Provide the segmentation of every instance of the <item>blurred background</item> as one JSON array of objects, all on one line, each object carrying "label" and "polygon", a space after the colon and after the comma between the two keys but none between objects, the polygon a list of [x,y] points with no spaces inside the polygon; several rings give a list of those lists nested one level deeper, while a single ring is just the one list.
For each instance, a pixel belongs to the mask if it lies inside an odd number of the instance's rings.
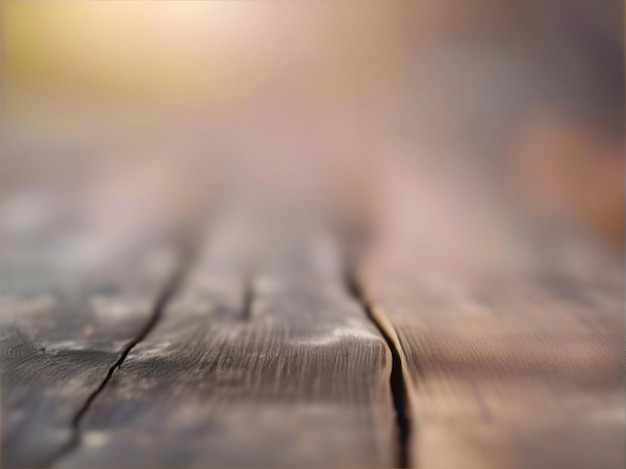
[{"label": "blurred background", "polygon": [[561,226],[622,253],[624,233],[624,5],[617,0],[417,2],[349,1],[344,2],[224,1],[3,1],[1,5],[2,37],[2,106],[0,194],[3,231],[18,234],[33,229],[73,226],[92,233],[112,252],[140,232],[200,219],[223,201],[244,200],[267,206],[290,205],[325,218],[348,232],[354,244],[374,239],[397,247],[399,257],[415,245],[439,262],[496,262],[512,253],[511,241],[529,226]]}]

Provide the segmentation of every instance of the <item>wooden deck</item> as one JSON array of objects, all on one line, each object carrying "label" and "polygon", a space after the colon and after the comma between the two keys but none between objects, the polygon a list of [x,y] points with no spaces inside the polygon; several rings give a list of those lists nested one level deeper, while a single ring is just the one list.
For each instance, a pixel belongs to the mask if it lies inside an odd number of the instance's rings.
[{"label": "wooden deck", "polygon": [[422,469],[489,468],[618,468],[624,466],[623,271],[608,262],[580,277],[557,262],[544,262],[539,269],[452,273],[432,265],[426,252],[407,250],[400,263],[392,259],[393,246],[383,243],[349,264],[337,238],[315,225],[292,225],[285,221],[257,226],[252,219],[221,214],[208,219],[196,236],[148,231],[116,255],[100,255],[98,241],[64,223],[27,235],[2,232],[2,467],[168,467],[418,467]]}]

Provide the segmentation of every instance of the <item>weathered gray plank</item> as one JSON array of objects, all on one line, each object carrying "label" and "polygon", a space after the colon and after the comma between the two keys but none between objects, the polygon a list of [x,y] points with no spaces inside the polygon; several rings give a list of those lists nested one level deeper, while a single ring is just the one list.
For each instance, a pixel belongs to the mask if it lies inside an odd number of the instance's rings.
[{"label": "weathered gray plank", "polygon": [[169,278],[174,266],[171,252],[155,246],[154,239],[124,259],[109,258],[110,263],[95,262],[103,244],[91,235],[70,229],[68,224],[49,214],[53,221],[34,230],[16,229],[16,224],[6,218],[2,220],[0,267],[0,355],[2,362],[2,436],[1,467],[40,467],[49,464],[63,448],[72,443],[74,419],[91,394],[97,389],[126,346],[145,326],[150,319],[155,302]]},{"label": "weathered gray plank", "polygon": [[227,223],[212,233],[195,269],[154,330],[134,348],[85,416],[82,441],[78,449],[58,464],[62,467],[369,467],[394,466],[396,458],[394,415],[389,387],[390,354],[385,341],[344,287],[338,255],[315,234],[274,227],[266,233],[258,227],[234,226],[229,228]]}]

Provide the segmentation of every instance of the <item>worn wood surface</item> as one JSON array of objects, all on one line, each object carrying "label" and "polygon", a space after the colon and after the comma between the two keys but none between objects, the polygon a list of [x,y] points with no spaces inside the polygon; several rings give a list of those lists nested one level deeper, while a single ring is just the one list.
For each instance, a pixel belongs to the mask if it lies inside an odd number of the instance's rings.
[{"label": "worn wood surface", "polygon": [[391,362],[386,342],[356,300],[346,290],[339,253],[312,229],[298,232],[275,227],[267,230],[226,222],[213,227],[183,288],[167,307],[161,320],[146,338],[133,349],[86,414],[78,447],[57,465],[65,467],[394,467],[397,456],[394,413],[389,386]]},{"label": "worn wood surface", "polygon": [[[361,270],[376,318],[392,338],[401,354],[406,388],[406,411],[411,420],[409,459],[412,466],[422,469],[492,468],[513,469],[550,468],[616,468],[624,466],[625,413],[623,318],[623,271],[618,262],[609,263],[600,271],[578,277],[564,267],[544,261],[542,267],[516,270],[475,271],[471,275],[437,269],[432,265],[416,268],[428,256],[405,257],[403,268],[383,267],[386,248],[380,247],[378,262],[373,259]],[[589,246],[580,243],[578,252],[590,254]]]},{"label": "worn wood surface", "polygon": [[[477,212],[463,192],[427,216],[434,200],[411,191],[425,186],[393,177],[396,199],[385,200],[384,217],[381,232],[356,258],[358,270],[347,276],[344,255],[308,213],[243,213],[225,209],[221,217],[214,217],[183,276],[177,274],[175,253],[161,237],[134,233],[129,247],[117,236],[109,253],[105,240],[62,220],[34,231],[13,229],[0,218],[3,250],[0,255],[2,391],[2,467],[393,467],[402,463],[406,454],[413,468],[442,469],[618,468],[624,465],[623,267],[615,256],[586,242],[557,233],[537,239],[510,239],[510,231],[499,232],[491,214]],[[468,217],[450,217],[445,208]]]},{"label": "worn wood surface", "polygon": [[2,361],[2,440],[1,467],[40,467],[49,465],[75,438],[75,420],[91,394],[95,392],[127,346],[140,332],[150,319],[154,305],[176,265],[172,253],[146,239],[146,245],[124,260],[111,258],[112,264],[91,263],[97,256],[101,244],[85,233],[64,229],[64,223],[44,224],[41,230],[20,231],[14,229],[7,217],[2,222],[0,266],[0,354]]}]

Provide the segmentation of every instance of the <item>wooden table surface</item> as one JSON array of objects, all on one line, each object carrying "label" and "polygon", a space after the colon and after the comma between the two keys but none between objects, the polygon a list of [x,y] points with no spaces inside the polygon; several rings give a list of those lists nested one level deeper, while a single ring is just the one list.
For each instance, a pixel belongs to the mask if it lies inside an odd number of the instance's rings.
[{"label": "wooden table surface", "polygon": [[581,254],[590,260],[580,272],[540,252],[532,266],[453,270],[425,245],[404,246],[391,234],[370,247],[366,254],[349,257],[340,236],[310,219],[285,213],[263,223],[245,211],[216,210],[190,228],[160,232],[150,226],[109,251],[95,232],[78,228],[51,212],[48,222],[35,229],[18,229],[11,211],[3,208],[1,265],[2,467],[168,467],[416,467],[423,469],[502,468],[618,468],[624,466],[623,270],[620,259],[598,253],[584,243],[568,245],[565,262]]}]

